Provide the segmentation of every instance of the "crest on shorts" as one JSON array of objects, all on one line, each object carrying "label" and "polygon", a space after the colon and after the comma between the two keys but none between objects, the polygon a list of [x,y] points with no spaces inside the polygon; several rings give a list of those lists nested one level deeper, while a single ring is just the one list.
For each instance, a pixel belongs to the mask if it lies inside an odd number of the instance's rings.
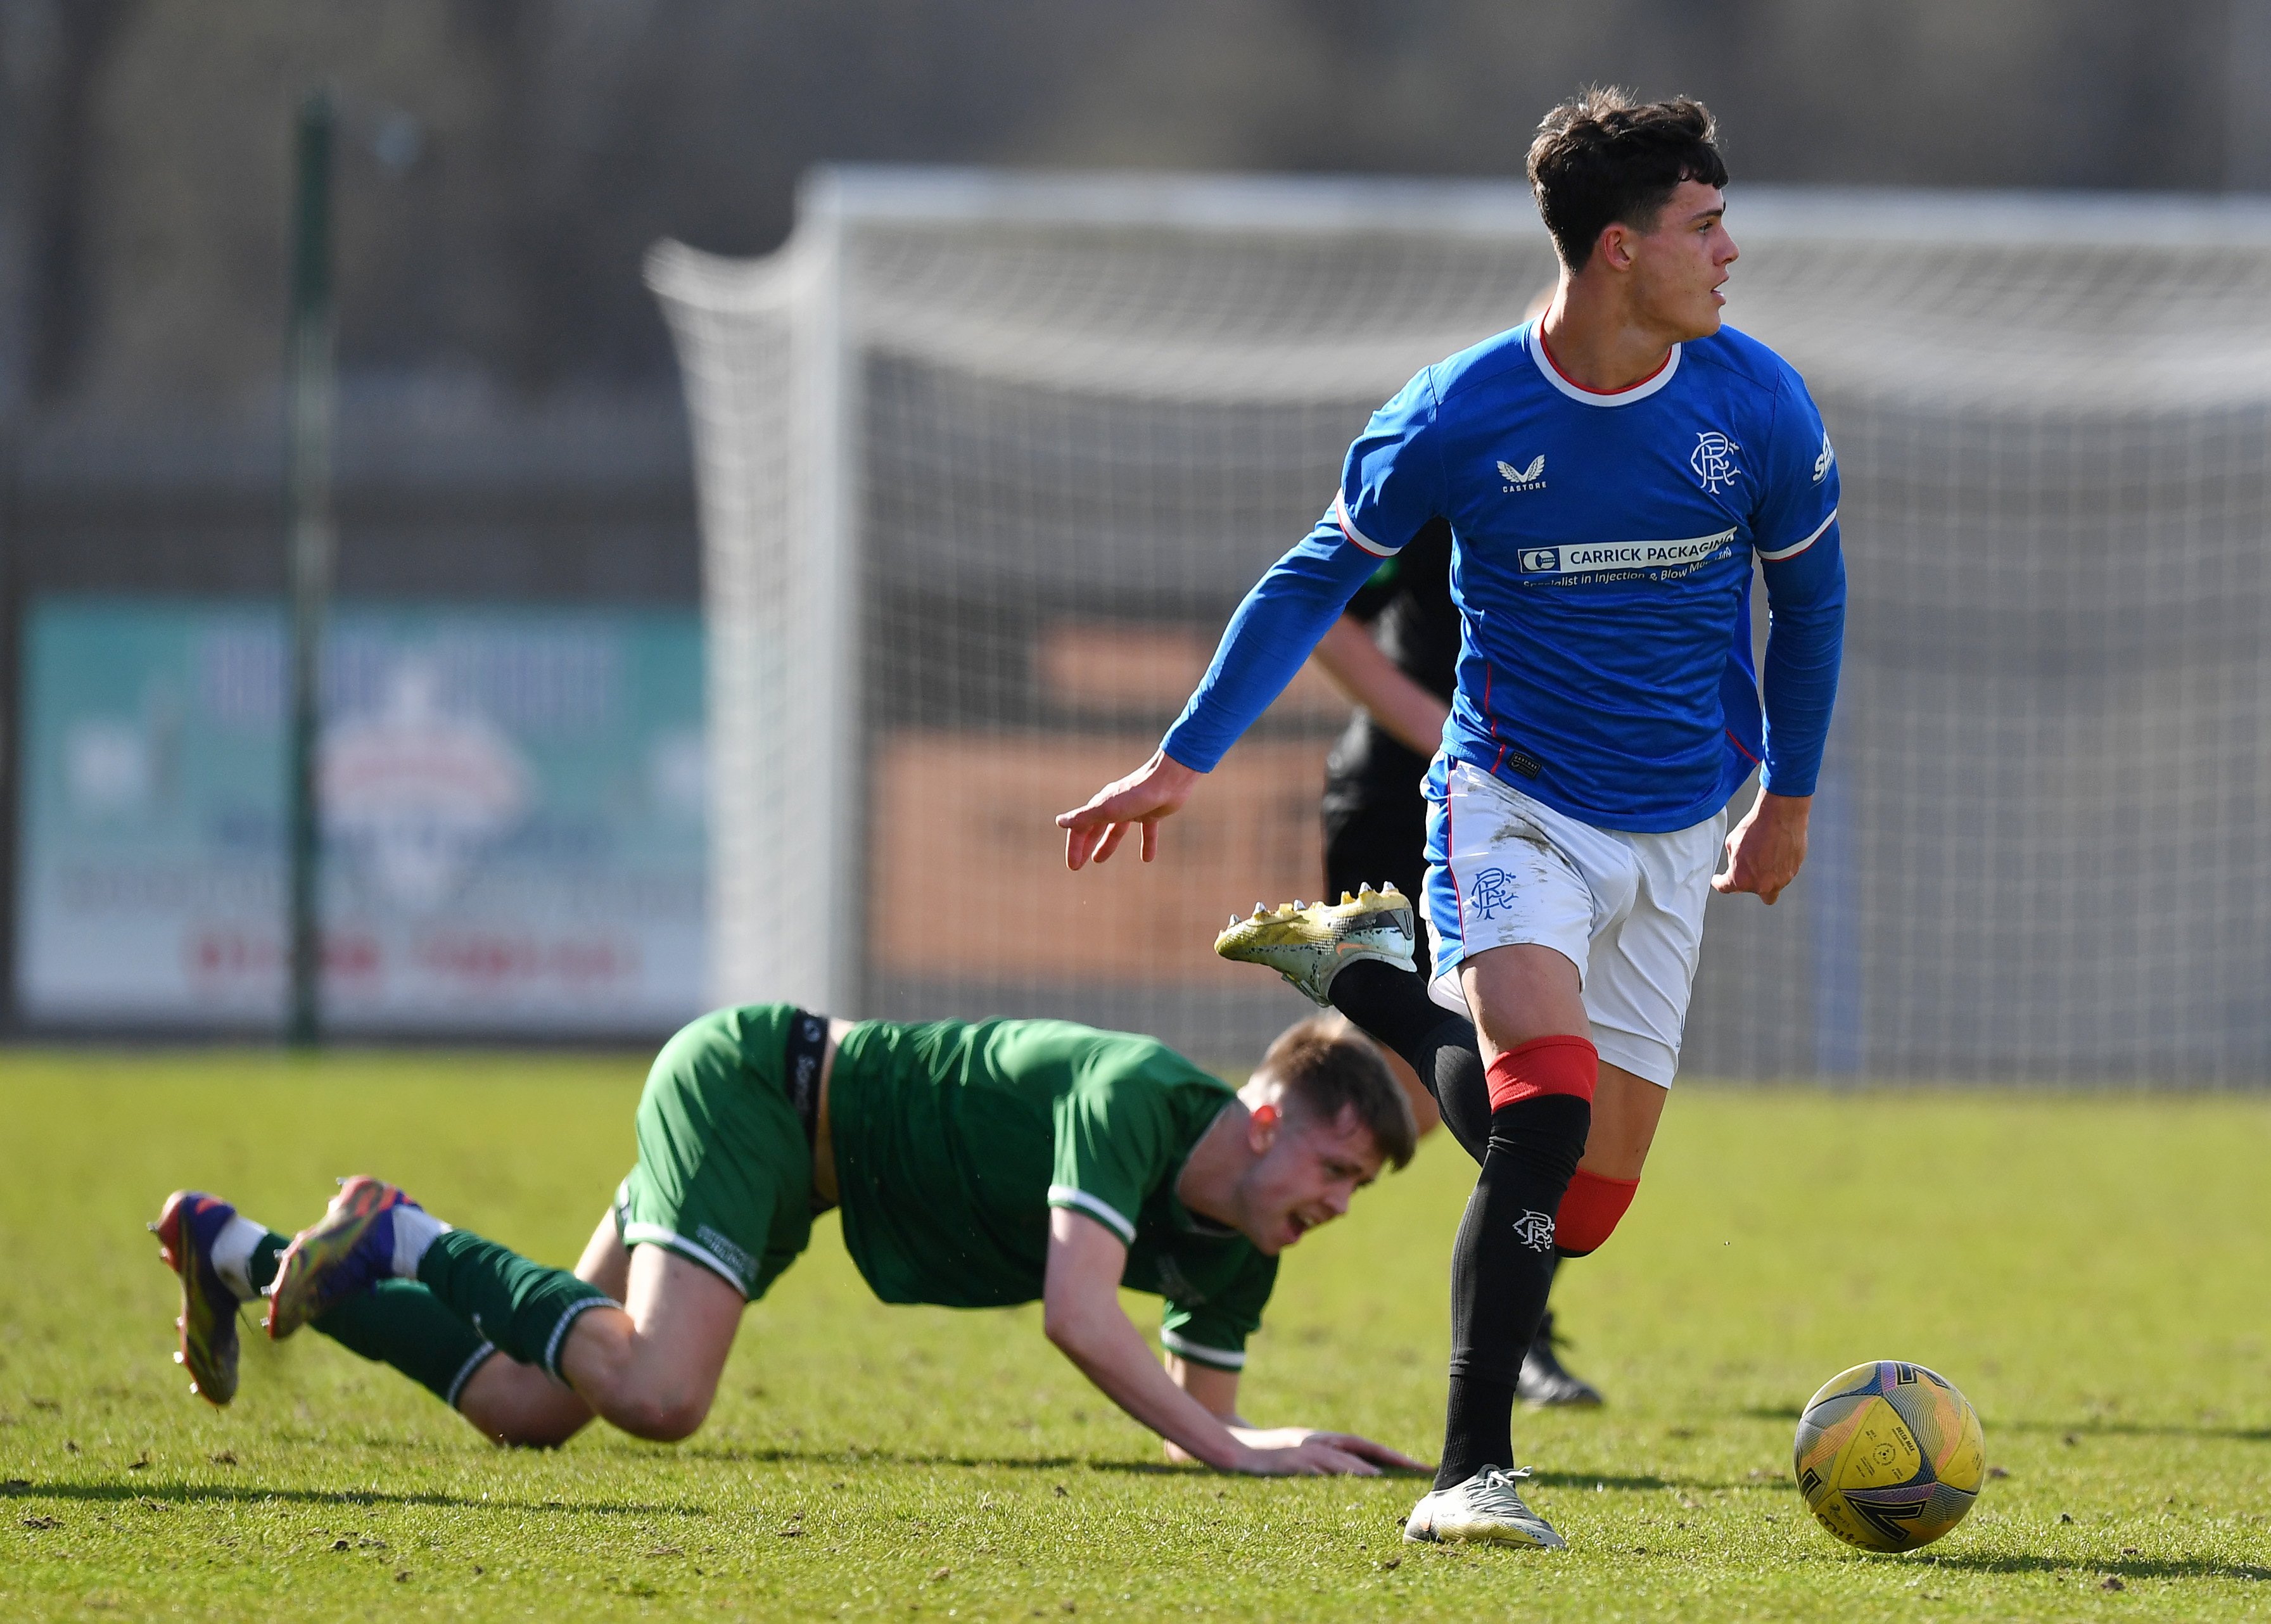
[{"label": "crest on shorts", "polygon": [[1493,867],[1480,870],[1473,875],[1470,883],[1471,894],[1468,905],[1478,919],[1489,920],[1500,911],[1512,908],[1515,900],[1511,876],[1503,868]]},{"label": "crest on shorts", "polygon": [[1734,456],[1741,448],[1723,433],[1715,430],[1701,432],[1688,462],[1705,492],[1715,495],[1723,488],[1731,486],[1741,473]]}]

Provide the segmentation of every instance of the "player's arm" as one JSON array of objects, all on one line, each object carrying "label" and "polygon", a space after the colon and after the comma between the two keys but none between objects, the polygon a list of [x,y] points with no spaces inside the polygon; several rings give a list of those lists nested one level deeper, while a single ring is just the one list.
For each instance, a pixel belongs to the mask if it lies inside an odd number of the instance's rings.
[{"label": "player's arm", "polygon": [[1450,707],[1391,661],[1359,620],[1344,614],[1326,632],[1314,652],[1316,661],[1350,700],[1365,710],[1393,738],[1420,755],[1432,756],[1441,745],[1442,733]]},{"label": "player's arm", "polygon": [[[1242,1428],[1248,1425],[1235,1411],[1240,1374],[1183,1359],[1171,1350],[1163,1352],[1160,1362],[1170,1379],[1228,1427]],[[1176,1464],[1204,1464],[1170,1439],[1162,1439],[1166,1459]]]},{"label": "player's arm", "polygon": [[[1385,1447],[1351,1435],[1294,1429],[1247,1428],[1232,1410],[1217,1412],[1205,1398],[1225,1399],[1225,1389],[1206,1381],[1179,1382],[1153,1358],[1145,1339],[1119,1306],[1118,1286],[1126,1265],[1127,1247],[1098,1221],[1065,1208],[1052,1208],[1043,1299],[1045,1334],[1098,1388],[1136,1420],[1156,1431],[1179,1456],[1221,1470],[1266,1475],[1376,1474],[1381,1465],[1410,1467],[1418,1464]],[[1229,1378],[1225,1401],[1234,1407],[1237,1375],[1223,1371]]]},{"label": "player's arm", "polygon": [[[1162,1354],[1160,1362],[1171,1379],[1213,1414],[1232,1427],[1247,1425],[1235,1411],[1240,1372],[1224,1369],[1182,1358],[1170,1349]],[[1170,1454],[1176,1453],[1175,1446],[1169,1444]]]},{"label": "player's arm", "polygon": [[[1805,859],[1811,807],[1834,707],[1842,656],[1846,583],[1836,515],[1838,483],[1826,438],[1807,401],[1798,420],[1806,431],[1793,452],[1776,446],[1781,502],[1770,504],[1771,527],[1762,529],[1759,555],[1769,605],[1769,633],[1761,674],[1767,742],[1759,795],[1752,808],[1728,837],[1729,868],[1711,882],[1716,891],[1755,893],[1769,906],[1797,875]],[[1819,475],[1802,459],[1818,442],[1822,460]]]},{"label": "player's arm", "polygon": [[1442,474],[1432,433],[1435,406],[1432,376],[1424,371],[1378,412],[1349,450],[1335,503],[1311,533],[1271,567],[1235,611],[1203,681],[1150,761],[1054,820],[1066,832],[1066,866],[1075,870],[1113,855],[1130,828],[1141,828],[1141,858],[1149,862],[1157,853],[1157,822],[1179,809],[1194,787],[1287,685],[1380,562],[1395,555],[1442,505]]},{"label": "player's arm", "polygon": [[[1292,1440],[1318,1436],[1298,1428],[1276,1430],[1255,1428],[1235,1412],[1240,1373],[1184,1359],[1170,1351],[1162,1354],[1161,1363],[1171,1380],[1232,1429],[1234,1435],[1250,1441],[1275,1436]],[[1163,1439],[1165,1457],[1176,1464],[1204,1464],[1171,1439]],[[1405,1469],[1424,1469],[1421,1464],[1374,1444],[1381,1452],[1371,1457]],[[1361,1443],[1366,1441],[1350,1438],[1346,1442]]]},{"label": "player's arm", "polygon": [[1157,848],[1157,822],[1180,809],[1194,787],[1289,683],[1379,560],[1350,540],[1329,517],[1276,563],[1248,593],[1231,619],[1207,673],[1158,751],[1136,771],[1102,788],[1083,806],[1055,818],[1066,833],[1067,866],[1073,870],[1112,856],[1130,828],[1141,828],[1141,860],[1151,861]]}]

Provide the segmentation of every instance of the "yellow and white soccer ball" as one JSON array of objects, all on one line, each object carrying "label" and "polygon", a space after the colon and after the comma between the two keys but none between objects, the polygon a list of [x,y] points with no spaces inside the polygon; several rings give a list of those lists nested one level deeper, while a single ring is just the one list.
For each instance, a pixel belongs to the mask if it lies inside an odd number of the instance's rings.
[{"label": "yellow and white soccer ball", "polygon": [[1821,1388],[1800,1415],[1794,1448],[1794,1475],[1811,1511],[1829,1531],[1855,1546],[1875,1552],[1910,1551],[1939,1538],[1957,1525],[1973,1505],[1985,1476],[1984,1434],[1975,1409],[1946,1378],[1918,1364],[1879,1360],[1848,1369]]}]

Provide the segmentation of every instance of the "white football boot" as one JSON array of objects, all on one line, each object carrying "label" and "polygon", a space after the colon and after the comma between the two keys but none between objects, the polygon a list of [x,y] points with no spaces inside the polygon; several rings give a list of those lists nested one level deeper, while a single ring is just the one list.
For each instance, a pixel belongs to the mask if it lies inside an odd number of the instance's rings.
[{"label": "white football boot", "polygon": [[1545,1521],[1525,1505],[1517,1491],[1518,1483],[1531,1475],[1529,1467],[1505,1470],[1485,1465],[1465,1481],[1450,1488],[1433,1490],[1419,1500],[1407,1520],[1403,1538],[1412,1542],[1481,1541],[1551,1549],[1566,1548],[1566,1542]]},{"label": "white football boot", "polygon": [[1344,965],[1365,959],[1378,960],[1409,972],[1416,972],[1414,917],[1411,902],[1391,884],[1381,891],[1366,885],[1357,896],[1344,892],[1341,903],[1281,904],[1273,911],[1258,903],[1252,916],[1242,920],[1233,916],[1215,942],[1215,951],[1227,959],[1266,965],[1319,1005],[1328,1005],[1329,982]]}]

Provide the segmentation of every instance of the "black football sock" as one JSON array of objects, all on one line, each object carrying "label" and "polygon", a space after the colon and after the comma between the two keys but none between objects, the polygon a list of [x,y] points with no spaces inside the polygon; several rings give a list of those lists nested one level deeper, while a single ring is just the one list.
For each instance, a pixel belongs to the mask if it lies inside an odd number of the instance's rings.
[{"label": "black football sock", "polygon": [[1485,1465],[1513,1466],[1510,1426],[1513,1397],[1523,1362],[1542,1320],[1556,1266],[1552,1220],[1583,1150],[1590,1120],[1590,1102],[1572,1095],[1548,1094],[1512,1102],[1492,1114],[1486,1153],[1455,1243],[1452,1265],[1452,1337],[1446,1439],[1434,1486],[1453,1487]]},{"label": "black football sock", "polygon": [[[390,1279],[348,1297],[311,1322],[312,1328],[367,1360],[385,1363],[425,1387],[453,1408],[466,1381],[496,1349],[468,1323],[443,1305],[428,1288],[415,1282]],[[271,1231],[254,1248],[246,1270],[254,1288],[263,1292],[272,1282],[290,1238]]]},{"label": "black football sock", "polygon": [[1335,1007],[1362,1030],[1405,1060],[1429,1090],[1452,1136],[1479,1163],[1484,1160],[1492,1122],[1487,1082],[1472,1023],[1433,1002],[1420,976],[1375,960],[1360,960],[1340,970],[1332,979],[1329,994]]},{"label": "black football sock", "polygon": [[1515,1386],[1484,1377],[1453,1374],[1448,1382],[1444,1449],[1432,1487],[1455,1487],[1486,1466],[1511,1466],[1511,1416],[1516,1396]]},{"label": "black football sock", "polygon": [[1539,1336],[1550,1336],[1552,1321],[1550,1297],[1551,1289],[1558,1278],[1559,1264],[1565,1260],[1557,1248],[1549,1268],[1547,1279],[1549,1300],[1545,1312],[1541,1315]]}]

